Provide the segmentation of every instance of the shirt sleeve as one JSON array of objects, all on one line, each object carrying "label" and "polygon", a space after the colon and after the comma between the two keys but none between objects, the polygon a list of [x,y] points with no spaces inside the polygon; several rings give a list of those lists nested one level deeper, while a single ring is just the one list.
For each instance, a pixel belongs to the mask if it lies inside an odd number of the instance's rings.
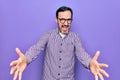
[{"label": "shirt sleeve", "polygon": [[48,39],[50,34],[49,33],[45,33],[39,40],[37,43],[32,46],[26,51],[25,55],[28,61],[28,65],[30,63],[37,58],[41,51],[43,51],[48,41]]},{"label": "shirt sleeve", "polygon": [[77,35],[76,34],[75,41],[75,52],[76,56],[80,62],[81,62],[84,67],[89,69],[89,65],[91,58],[90,56],[85,50],[82,46],[82,44],[79,36]]}]

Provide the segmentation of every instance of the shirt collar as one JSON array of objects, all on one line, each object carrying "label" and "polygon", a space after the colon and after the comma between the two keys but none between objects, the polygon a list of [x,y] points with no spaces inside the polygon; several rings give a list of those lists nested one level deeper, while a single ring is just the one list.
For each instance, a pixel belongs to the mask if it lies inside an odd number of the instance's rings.
[{"label": "shirt collar", "polygon": [[65,39],[66,34],[64,34],[60,32],[59,33],[63,40],[64,37]]},{"label": "shirt collar", "polygon": [[[56,29],[57,33],[63,38],[62,39],[68,36],[69,35],[69,31],[68,34],[65,34],[61,33],[59,29],[58,28]],[[62,37],[62,36],[63,36],[64,37]]]}]

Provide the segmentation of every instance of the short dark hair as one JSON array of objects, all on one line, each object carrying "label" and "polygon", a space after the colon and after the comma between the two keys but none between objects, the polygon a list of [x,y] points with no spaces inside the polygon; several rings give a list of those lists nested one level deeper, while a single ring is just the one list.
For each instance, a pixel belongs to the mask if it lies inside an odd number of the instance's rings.
[{"label": "short dark hair", "polygon": [[59,12],[70,11],[71,13],[71,19],[73,16],[73,12],[71,8],[69,7],[63,6],[59,8],[58,8],[56,12],[56,18],[58,18],[58,14]]}]

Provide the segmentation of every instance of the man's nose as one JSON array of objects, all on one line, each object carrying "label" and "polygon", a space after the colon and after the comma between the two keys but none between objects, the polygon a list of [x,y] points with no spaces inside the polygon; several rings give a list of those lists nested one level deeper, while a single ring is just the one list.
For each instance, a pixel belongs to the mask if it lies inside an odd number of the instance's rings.
[{"label": "man's nose", "polygon": [[64,24],[67,25],[68,25],[68,23],[66,19]]}]

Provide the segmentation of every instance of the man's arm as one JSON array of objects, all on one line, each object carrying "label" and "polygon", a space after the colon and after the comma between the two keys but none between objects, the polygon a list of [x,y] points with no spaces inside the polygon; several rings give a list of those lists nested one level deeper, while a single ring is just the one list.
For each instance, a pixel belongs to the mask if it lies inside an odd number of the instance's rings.
[{"label": "man's arm", "polygon": [[14,74],[14,76],[13,80],[17,80],[15,79],[19,78],[17,79],[22,80],[22,74],[23,72],[26,68],[28,64],[34,60],[35,60],[42,50],[44,50],[45,46],[47,43],[49,35],[49,33],[47,33],[43,35],[38,42],[34,45],[27,51],[25,55],[21,52],[19,48],[16,48],[16,53],[18,54],[19,58],[18,59],[11,62],[10,65],[11,67],[10,74]]},{"label": "man's arm", "polygon": [[82,44],[80,39],[78,35],[75,40],[75,49],[76,55],[78,59],[86,68],[90,69],[90,70],[93,74],[95,76],[95,80],[98,80],[100,77],[100,80],[104,80],[103,75],[107,77],[109,77],[109,74],[104,70],[103,69],[104,67],[108,67],[108,65],[103,63],[101,64],[102,63],[98,63],[97,58],[99,57],[100,53],[98,50],[95,55],[92,59],[91,59],[89,55],[88,56],[88,52],[87,54],[83,48],[82,49]]},{"label": "man's arm", "polygon": [[89,62],[90,64],[91,58],[89,54],[88,54],[82,46],[82,44],[80,38],[78,34],[76,34],[75,39],[75,53],[77,58],[82,64],[85,68],[89,68]]},{"label": "man's arm", "polygon": [[40,53],[40,52],[44,50],[48,41],[50,34],[50,32],[48,32],[43,35],[42,36],[36,44],[32,46],[26,51],[25,56],[28,60],[28,65],[30,63],[37,58]]}]

